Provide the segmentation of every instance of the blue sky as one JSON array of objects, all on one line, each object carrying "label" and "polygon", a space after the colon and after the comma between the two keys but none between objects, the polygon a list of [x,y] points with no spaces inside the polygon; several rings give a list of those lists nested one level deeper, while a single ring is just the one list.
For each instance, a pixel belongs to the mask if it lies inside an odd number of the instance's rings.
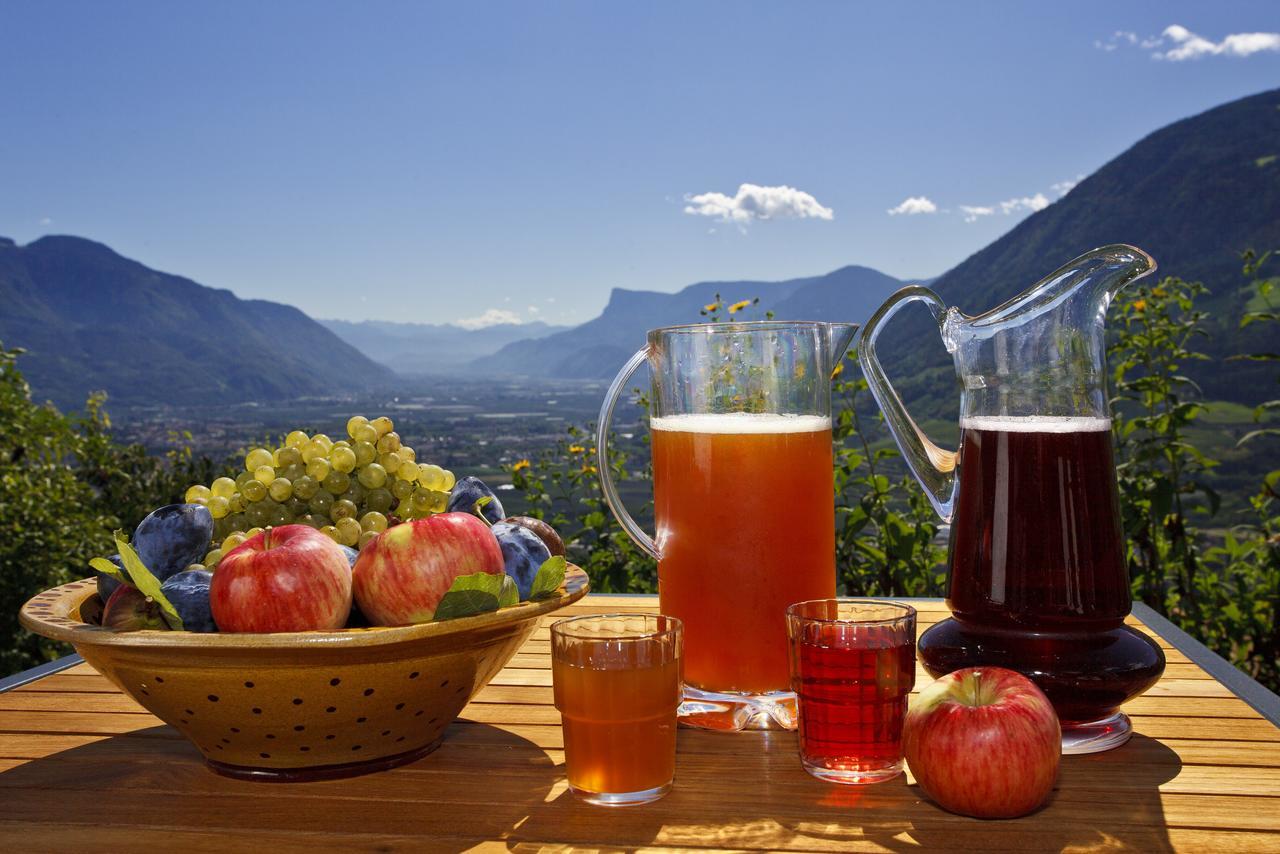
[{"label": "blue sky", "polygon": [[937,275],[985,245],[1076,179],[1167,122],[1280,84],[1280,12],[1275,3],[578,3],[47,3],[0,0],[0,234],[25,242],[47,233],[88,236],[155,267],[239,294],[293,303],[314,316],[441,322],[500,316],[577,323],[600,312],[612,287],[673,291],[697,280],[801,277],[858,262],[903,278]]}]

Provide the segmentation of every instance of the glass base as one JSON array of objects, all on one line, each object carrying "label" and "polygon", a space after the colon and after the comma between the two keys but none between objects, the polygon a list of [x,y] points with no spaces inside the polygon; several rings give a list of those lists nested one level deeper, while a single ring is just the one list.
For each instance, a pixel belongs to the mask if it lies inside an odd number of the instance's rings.
[{"label": "glass base", "polygon": [[888,767],[871,770],[858,768],[839,767],[839,760],[828,760],[826,764],[802,757],[802,764],[806,771],[813,776],[824,781],[847,785],[858,785],[878,783],[892,779],[902,774],[904,764],[900,761]]},{"label": "glass base", "polygon": [[1125,714],[1118,712],[1094,722],[1064,722],[1062,726],[1062,751],[1063,755],[1096,753],[1116,748],[1127,742],[1132,734],[1132,724]]},{"label": "glass base", "polygon": [[782,691],[759,694],[708,691],[686,685],[683,692],[684,699],[678,710],[679,723],[689,726],[704,729],[733,732],[748,730],[795,730],[797,725],[797,706],[794,692]]},{"label": "glass base", "polygon": [[574,794],[587,803],[595,805],[612,807],[631,806],[650,803],[659,799],[670,791],[672,784],[669,782],[664,785],[640,791],[620,793],[607,793],[593,792],[570,786]]}]

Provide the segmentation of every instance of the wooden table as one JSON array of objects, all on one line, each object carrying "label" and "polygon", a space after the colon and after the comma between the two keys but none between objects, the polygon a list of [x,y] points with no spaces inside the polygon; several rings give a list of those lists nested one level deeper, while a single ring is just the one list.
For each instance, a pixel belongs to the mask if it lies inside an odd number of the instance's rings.
[{"label": "wooden table", "polygon": [[[1149,611],[1139,610],[1169,658],[1160,684],[1126,707],[1138,734],[1124,747],[1098,755],[1065,757],[1058,789],[1049,807],[1021,820],[985,822],[953,816],[927,802],[909,777],[865,788],[822,784],[800,769],[793,733],[680,731],[675,790],[655,805],[611,810],[582,804],[566,789],[559,715],[552,704],[548,633],[545,625],[465,710],[438,751],[413,765],[364,777],[313,784],[270,784],[233,781],[208,772],[191,746],[82,663],[63,661],[60,672],[10,678],[0,703],[0,851],[208,851],[427,850],[678,847],[823,851],[941,849],[1280,851],[1280,729],[1258,709],[1280,719],[1278,700]],[[591,596],[565,613],[656,610],[655,597]],[[941,601],[918,601],[922,630],[947,614]]]}]

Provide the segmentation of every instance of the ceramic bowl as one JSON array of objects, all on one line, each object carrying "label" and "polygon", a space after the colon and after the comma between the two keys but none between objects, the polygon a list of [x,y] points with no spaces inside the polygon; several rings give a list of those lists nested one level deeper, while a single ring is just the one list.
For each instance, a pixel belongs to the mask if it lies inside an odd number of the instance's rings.
[{"label": "ceramic bowl", "polygon": [[31,631],[69,644],[92,666],[158,718],[177,729],[199,749],[209,766],[220,773],[241,778],[287,780],[346,776],[411,762],[437,748],[447,726],[533,633],[541,617],[584,596],[588,588],[586,573],[571,565],[559,596],[466,618],[402,627],[380,627],[321,632],[238,634],[150,631],[116,632],[94,624],[102,609],[93,579],[69,583],[37,595],[23,606],[19,619]]}]

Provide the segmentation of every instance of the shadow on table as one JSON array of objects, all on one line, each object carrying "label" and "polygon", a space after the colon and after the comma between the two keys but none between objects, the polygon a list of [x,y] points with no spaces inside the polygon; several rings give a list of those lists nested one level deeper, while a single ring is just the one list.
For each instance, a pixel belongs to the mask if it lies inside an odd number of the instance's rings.
[{"label": "shadow on table", "polygon": [[508,847],[517,850],[546,842],[605,843],[628,849],[649,844],[769,849],[827,847],[831,843],[872,843],[890,851],[999,849],[1172,851],[1158,788],[1177,775],[1182,763],[1173,751],[1153,739],[1136,735],[1128,745],[1101,755],[1064,757],[1059,785],[1048,805],[1030,816],[1010,821],[985,821],[953,815],[937,807],[904,778],[873,786],[846,787],[818,782],[800,768],[791,734],[711,734],[682,732],[675,788],[665,799],[647,806],[608,809],[584,805],[560,784],[553,798],[533,808],[526,819],[508,832]]}]

